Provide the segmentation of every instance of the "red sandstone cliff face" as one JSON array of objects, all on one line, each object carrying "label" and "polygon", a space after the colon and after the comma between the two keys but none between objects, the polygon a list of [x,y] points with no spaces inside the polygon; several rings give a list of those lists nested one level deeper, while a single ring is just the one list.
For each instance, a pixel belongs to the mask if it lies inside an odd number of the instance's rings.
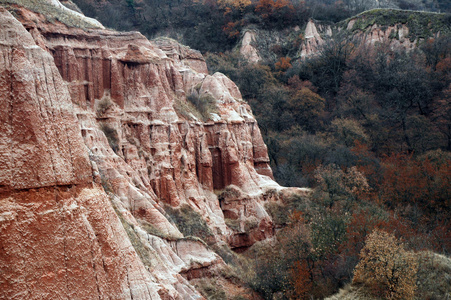
[{"label": "red sandstone cliff face", "polygon": [[[41,41],[53,56],[58,70],[67,84],[85,143],[100,174],[110,185],[113,193],[119,197],[124,208],[167,234],[178,236],[180,232],[161,215],[161,206],[167,205],[175,208],[186,203],[203,215],[219,239],[227,240],[231,235],[230,229],[225,226],[223,213],[213,190],[221,190],[231,184],[258,199],[267,184],[278,186],[270,180],[272,174],[268,164],[268,156],[256,122],[235,84],[222,74],[207,75],[205,63],[199,53],[167,40],[151,43],[139,33],[121,33],[110,31],[89,31],[73,30],[61,25],[43,24],[34,22],[36,15],[20,9],[18,13],[29,31],[38,32],[36,40]],[[206,123],[197,119],[184,108],[188,101],[185,96],[190,94],[207,95],[215,100],[216,112]],[[255,204],[251,210],[241,214],[242,221],[252,215],[259,214],[258,222],[265,224],[266,235],[271,235],[271,221],[260,205]],[[107,130],[114,140],[114,145],[108,143],[102,128]],[[102,102],[107,103],[107,108],[101,111]]]},{"label": "red sandstone cliff face", "polygon": [[[272,235],[272,221],[263,206],[265,191],[279,187],[273,180],[266,149],[256,122],[235,84],[222,74],[208,75],[204,60],[199,53],[170,40],[149,41],[138,32],[120,33],[99,28],[85,29],[70,27],[58,21],[48,22],[44,16],[18,5],[10,5],[19,21],[3,8],[0,15],[0,92],[1,98],[0,117],[0,247],[0,299],[67,298],[159,299],[188,299],[201,297],[188,281],[205,275],[214,276],[224,264],[221,258],[198,241],[185,237],[165,212],[165,208],[177,209],[187,205],[202,216],[213,233],[206,242],[212,244],[226,242],[234,248],[244,248]],[[188,95],[212,100],[213,111],[202,119],[187,99]],[[239,224],[238,228],[231,229],[226,225],[225,218]]]}]

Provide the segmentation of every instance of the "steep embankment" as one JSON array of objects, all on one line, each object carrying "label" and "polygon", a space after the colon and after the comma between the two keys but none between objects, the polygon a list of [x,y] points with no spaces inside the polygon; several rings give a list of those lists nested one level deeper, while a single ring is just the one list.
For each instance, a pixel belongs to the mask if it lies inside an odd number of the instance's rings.
[{"label": "steep embankment", "polygon": [[[263,207],[267,189],[280,188],[273,180],[267,153],[257,123],[235,84],[222,74],[207,75],[205,61],[199,53],[170,40],[163,40],[153,43],[137,32],[123,33],[107,30],[95,21],[64,9],[57,1],[0,1],[15,15],[1,8],[1,69],[0,86],[3,99],[0,138],[0,229],[2,254],[0,258],[0,298],[57,298],[65,294],[68,298],[165,299],[198,298],[202,297],[188,281],[204,276],[217,277],[226,264],[200,240],[187,235],[197,235],[211,245],[229,244],[233,248],[244,248],[273,235],[273,222]],[[220,278],[225,285],[230,284],[236,289],[228,297],[244,291],[239,285]],[[226,225],[226,220],[234,224],[233,229]]]}]

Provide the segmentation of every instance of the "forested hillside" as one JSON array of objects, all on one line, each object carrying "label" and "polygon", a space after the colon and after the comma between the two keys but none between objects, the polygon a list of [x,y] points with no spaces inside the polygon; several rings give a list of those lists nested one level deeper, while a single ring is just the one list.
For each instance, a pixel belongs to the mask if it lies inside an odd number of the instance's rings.
[{"label": "forested hillside", "polygon": [[[362,248],[368,235],[376,228],[392,233],[411,251],[430,250],[449,255],[451,248],[451,226],[449,214],[451,207],[451,62],[450,15],[443,15],[385,10],[374,10],[354,18],[353,27],[334,34],[321,45],[315,55],[302,60],[282,49],[275,63],[257,64],[247,63],[235,52],[207,55],[207,62],[212,72],[219,71],[226,74],[239,85],[243,95],[251,105],[264,135],[276,179],[283,185],[315,187],[311,200],[297,200],[271,209],[274,217],[291,215],[292,220],[281,217],[282,236],[291,238],[280,238],[278,250],[263,248],[262,268],[260,289],[269,299],[278,291],[296,291],[296,297],[323,297],[329,295],[351,279]],[[371,36],[371,28],[385,28],[408,27],[409,36],[400,38],[396,29],[385,42],[368,43],[364,36]],[[354,284],[369,285],[372,292],[360,295],[363,300],[388,288],[384,283],[369,280],[366,276],[360,281],[354,277]],[[413,293],[386,297],[406,299],[413,297],[421,298],[439,287],[422,285]],[[396,41],[404,38],[411,42],[414,48],[394,47]],[[398,272],[408,274],[404,266],[413,266],[406,263]],[[445,288],[439,295],[449,294],[449,288]],[[438,284],[445,287],[450,284],[449,280]],[[386,236],[378,242],[386,244]],[[266,276],[268,270],[277,270]]]},{"label": "forested hillside", "polygon": [[201,51],[222,52],[232,48],[240,37],[243,29],[249,26],[255,26],[259,28],[282,29],[298,26],[302,27],[311,18],[321,21],[330,22],[338,22],[366,10],[376,8],[393,8],[439,12],[451,12],[451,4],[445,0],[385,0],[381,1],[341,0],[276,0],[167,0],[163,1],[153,0],[112,0],[106,1],[76,0],[74,1],[86,15],[98,19],[105,26],[120,30],[137,30],[150,38],[161,36],[169,36],[193,48]]},{"label": "forested hillside", "polygon": [[[85,13],[102,21],[104,25],[121,29],[138,29],[150,37],[168,35],[204,52],[210,73],[222,72],[237,84],[245,100],[251,105],[267,145],[275,178],[281,185],[311,187],[313,193],[308,197],[294,197],[265,205],[276,225],[277,239],[256,243],[240,257],[231,257],[229,263],[238,265],[246,281],[267,300],[276,296],[306,299],[330,296],[348,283],[353,282],[352,288],[365,287],[362,298],[382,295],[386,298],[401,299],[443,298],[450,295],[449,262],[445,256],[440,262],[441,269],[446,275],[437,280],[427,279],[424,271],[436,257],[423,251],[432,251],[449,256],[451,251],[451,54],[451,15],[437,12],[450,12],[450,1],[380,1],[380,5],[390,8],[431,11],[429,13],[387,9],[365,10],[376,7],[373,2],[353,1],[223,0],[187,1],[107,1],[99,3],[87,0],[76,0],[77,4]],[[240,55],[238,47],[245,32],[250,29],[257,31],[278,31],[288,42],[267,48],[273,59],[252,63]],[[332,29],[330,34],[320,32],[324,42],[319,44],[313,56],[300,58],[299,48],[305,41],[304,30],[310,18]],[[370,274],[372,254],[380,258],[384,255],[399,263],[395,268],[398,275]],[[373,34],[372,28],[387,33],[388,39],[371,43],[365,38]],[[394,46],[393,41],[408,40],[409,48]],[[393,279],[404,283],[392,287]],[[416,283],[415,275],[423,281]]]}]

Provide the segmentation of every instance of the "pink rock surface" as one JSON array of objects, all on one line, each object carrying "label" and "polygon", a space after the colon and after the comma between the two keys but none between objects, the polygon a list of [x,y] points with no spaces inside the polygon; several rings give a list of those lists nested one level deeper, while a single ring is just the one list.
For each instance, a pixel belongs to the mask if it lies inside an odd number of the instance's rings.
[{"label": "pink rock surface", "polygon": [[[243,101],[236,85],[222,74],[207,75],[205,62],[199,53],[168,39],[160,39],[154,44],[138,33],[119,33],[112,31],[100,30],[80,33],[76,31],[70,33],[68,28],[51,26],[46,23],[37,23],[45,44],[45,48],[55,57],[55,63],[63,78],[68,84],[84,140],[102,176],[110,183],[112,191],[120,198],[126,208],[165,233],[176,236],[181,234],[160,213],[164,205],[178,207],[182,204],[187,204],[203,215],[220,240],[228,240],[231,230],[225,225],[222,211],[213,190],[221,190],[232,183],[247,193],[258,194],[262,192],[272,176],[266,149],[257,124],[247,103]],[[217,113],[206,123],[180,115],[177,109],[178,103],[188,102],[186,95],[191,95],[194,90],[201,96],[208,95],[214,99]],[[101,130],[102,125],[109,127],[116,137],[116,148],[114,153]],[[100,100],[109,101],[109,107],[103,114],[98,113]],[[24,24],[31,24],[30,20],[37,18],[24,11]],[[193,70],[193,61],[197,62]]]}]

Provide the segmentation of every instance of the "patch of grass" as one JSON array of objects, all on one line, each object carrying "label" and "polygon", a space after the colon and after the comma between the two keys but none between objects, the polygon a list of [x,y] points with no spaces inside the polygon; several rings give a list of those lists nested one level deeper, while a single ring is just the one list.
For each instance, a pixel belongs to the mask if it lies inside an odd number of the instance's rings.
[{"label": "patch of grass", "polygon": [[112,187],[110,183],[106,177],[102,172],[100,172],[101,182],[101,184],[103,188],[106,193],[112,193],[113,191]]},{"label": "patch of grass", "polygon": [[242,195],[242,193],[239,187],[233,185],[229,185],[222,190],[218,190],[214,192],[218,195],[218,200],[221,201],[228,199],[239,199]]},{"label": "patch of grass", "polygon": [[241,230],[240,225],[240,221],[238,219],[234,219],[226,218],[224,220],[227,226],[231,229],[235,231],[240,232]]},{"label": "patch of grass", "polygon": [[223,259],[226,264],[236,266],[234,265],[239,265],[240,258],[239,258],[238,254],[237,254],[231,250],[228,244],[224,243],[220,245],[218,244],[212,245],[212,249]]},{"label": "patch of grass", "polygon": [[188,205],[184,204],[179,208],[173,208],[166,205],[165,210],[170,217],[175,223],[179,229],[185,237],[192,236],[200,238],[208,244],[212,244],[215,240],[214,234],[208,226],[206,222],[201,215]]},{"label": "patch of grass", "polygon": [[148,233],[152,235],[157,236],[164,239],[169,240],[177,240],[177,238],[164,233],[160,230],[148,222],[143,220],[139,220],[140,226],[143,229]]},{"label": "patch of grass", "polygon": [[201,279],[195,286],[198,291],[207,299],[212,300],[223,300],[227,299],[226,293],[225,292],[221,285],[216,282],[215,280],[211,279]]},{"label": "patch of grass", "polygon": [[203,240],[202,239],[195,236],[188,236],[180,238],[177,240],[182,240],[195,242],[199,242],[203,244],[204,246],[208,248],[209,247],[207,243]]},{"label": "patch of grass", "polygon": [[124,218],[115,205],[112,202],[112,205],[124,228],[128,236],[131,243],[144,265],[150,268],[152,266],[151,259],[149,252],[145,246],[141,241],[137,233],[136,233],[133,225],[128,223]]},{"label": "patch of grass", "polygon": [[193,120],[198,119],[196,120],[202,121],[203,119],[202,115],[198,112],[194,105],[190,102],[182,99],[176,98],[174,102],[174,108],[178,114],[183,116],[184,117],[189,120]]},{"label": "patch of grass", "polygon": [[254,216],[251,217],[245,221],[244,226],[244,231],[247,232],[248,232],[253,229],[257,228],[259,224],[258,219]]},{"label": "patch of grass", "polygon": [[116,130],[108,124],[106,123],[100,123],[100,128],[104,133],[107,139],[110,146],[116,154],[118,154],[119,148],[119,138]]},{"label": "patch of grass", "polygon": [[416,299],[451,299],[451,259],[448,257],[430,252],[421,252],[417,254],[418,258],[419,266],[417,274],[417,282]]}]

